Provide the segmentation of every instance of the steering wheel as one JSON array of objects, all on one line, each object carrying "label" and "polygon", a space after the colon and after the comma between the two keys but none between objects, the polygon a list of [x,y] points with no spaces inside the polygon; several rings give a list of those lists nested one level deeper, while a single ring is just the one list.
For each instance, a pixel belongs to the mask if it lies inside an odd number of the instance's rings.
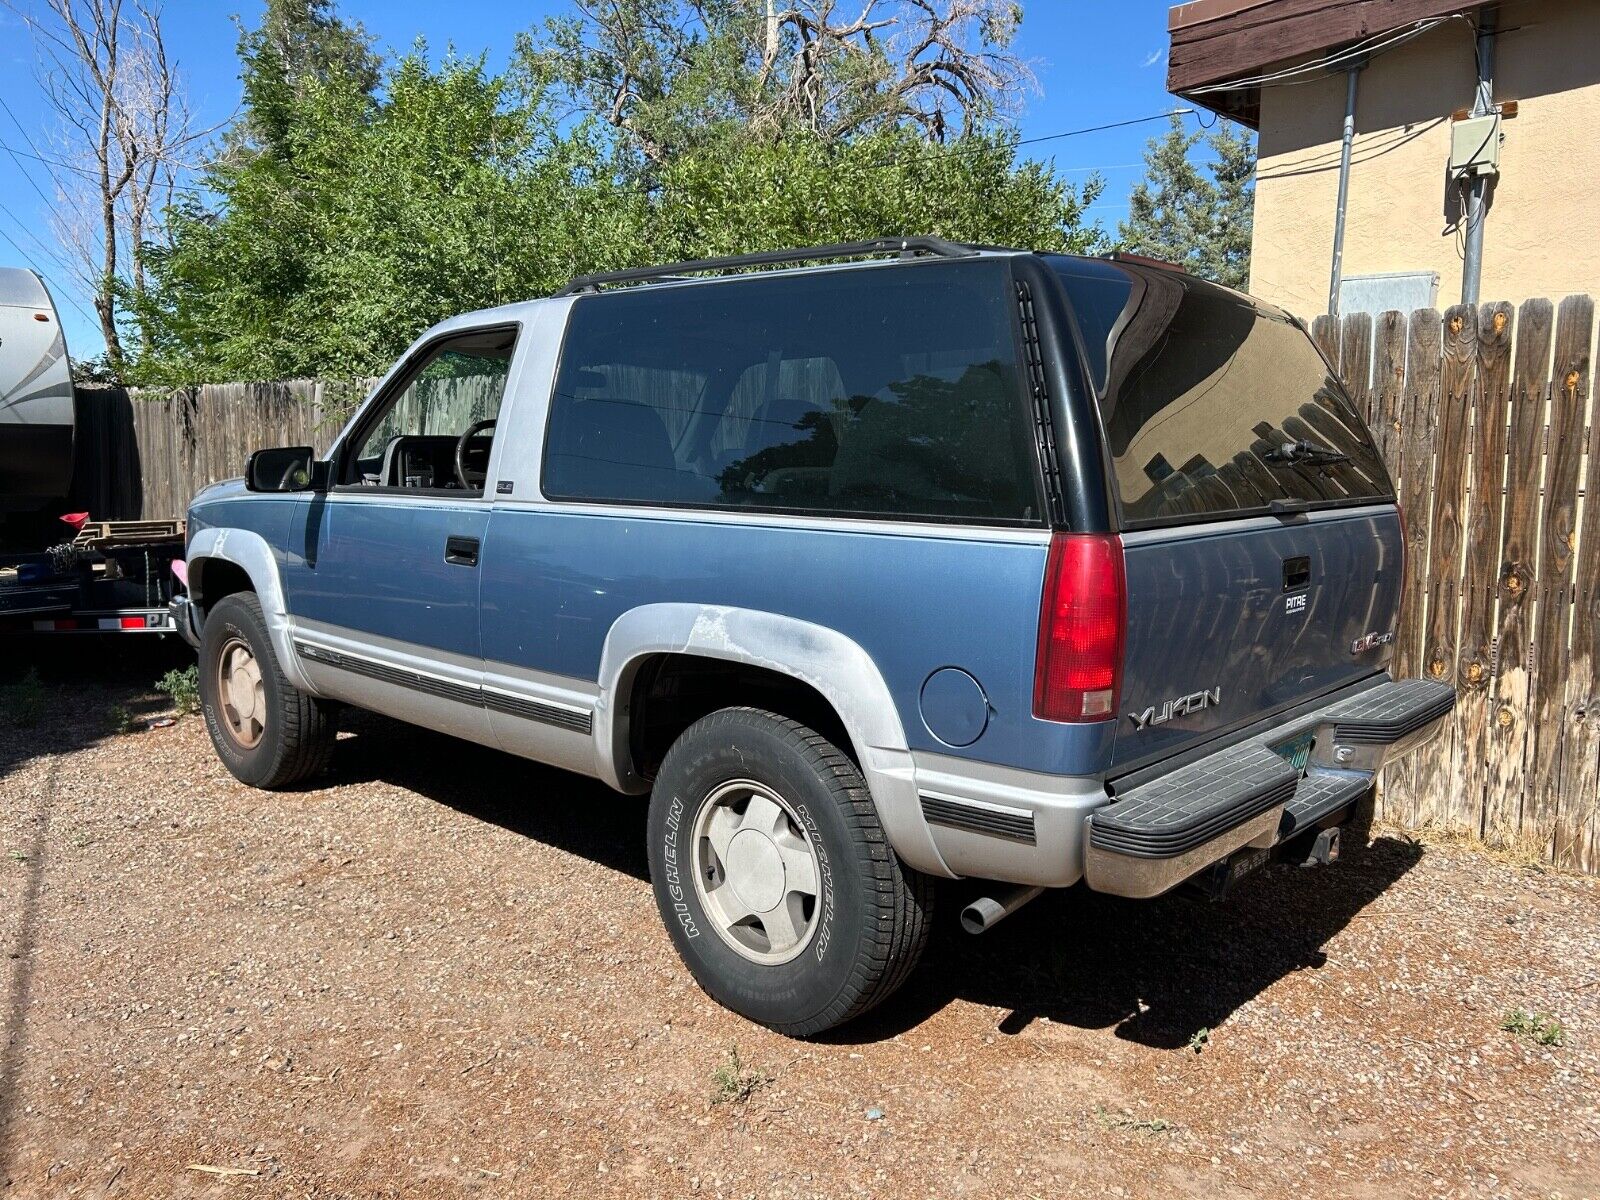
[{"label": "steering wheel", "polygon": [[457,441],[454,453],[454,461],[456,476],[462,487],[469,490],[483,489],[486,481],[487,472],[470,471],[465,463],[470,442],[485,431],[494,429],[497,421],[492,418],[476,422],[467,428]]}]

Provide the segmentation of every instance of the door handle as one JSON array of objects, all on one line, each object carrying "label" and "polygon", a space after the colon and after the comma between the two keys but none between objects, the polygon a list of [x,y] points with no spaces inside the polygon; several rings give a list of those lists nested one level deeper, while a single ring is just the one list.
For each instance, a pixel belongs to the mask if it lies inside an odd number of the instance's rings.
[{"label": "door handle", "polygon": [[479,557],[480,541],[475,537],[452,535],[447,538],[445,550],[445,563],[466,566],[477,566]]}]

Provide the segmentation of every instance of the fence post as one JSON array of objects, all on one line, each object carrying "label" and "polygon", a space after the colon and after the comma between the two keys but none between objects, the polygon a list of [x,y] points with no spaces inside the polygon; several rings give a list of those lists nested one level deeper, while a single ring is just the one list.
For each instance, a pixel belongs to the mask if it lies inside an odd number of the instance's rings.
[{"label": "fence post", "polygon": [[[1590,419],[1582,527],[1575,570],[1566,720],[1561,753],[1561,800],[1553,854],[1556,864],[1592,872],[1600,871],[1600,763],[1600,697],[1597,693],[1597,661],[1600,657],[1600,534],[1600,419]],[[1573,314],[1574,324],[1583,326],[1583,336],[1558,349],[1554,385],[1574,392],[1572,403],[1582,412],[1590,393],[1592,381],[1589,335],[1594,316],[1592,299],[1583,296],[1584,310]]]},{"label": "fence post", "polygon": [[[1418,309],[1409,316],[1405,392],[1401,414],[1399,500],[1408,533],[1407,573],[1398,622],[1394,672],[1397,678],[1412,678],[1420,672],[1423,621],[1429,576],[1428,541],[1431,511],[1434,442],[1437,420],[1441,317],[1435,309]],[[1416,780],[1416,758],[1412,755],[1384,772],[1382,795],[1384,817],[1404,825],[1415,825],[1419,808]]]},{"label": "fence post", "polygon": [[1459,787],[1452,801],[1453,823],[1476,831],[1481,828],[1488,787],[1487,755],[1493,691],[1495,573],[1499,557],[1506,455],[1505,440],[1514,311],[1508,303],[1490,303],[1479,308],[1476,360],[1477,379],[1463,579],[1460,648],[1455,682],[1459,697],[1457,710]]},{"label": "fence post", "polygon": [[1532,605],[1537,571],[1537,530],[1545,399],[1553,308],[1547,299],[1525,301],[1518,312],[1510,423],[1507,438],[1507,489],[1500,564],[1497,575],[1499,616],[1496,644],[1496,703],[1490,731],[1488,762],[1492,774],[1480,832],[1485,839],[1502,845],[1515,840],[1520,833],[1527,772],[1531,699],[1535,682],[1529,662],[1535,616]]},{"label": "fence post", "polygon": [[[1444,323],[1429,550],[1430,559],[1425,641],[1421,663],[1426,677],[1450,682],[1455,677],[1460,569],[1462,559],[1467,479],[1464,467],[1467,451],[1474,367],[1477,345],[1477,311],[1473,306],[1455,305],[1446,311]],[[1456,761],[1456,723],[1453,717],[1435,741],[1419,753],[1417,768],[1418,817],[1420,825],[1448,821],[1452,814],[1452,797],[1460,778]]]},{"label": "fence post", "polygon": [[1543,506],[1539,614],[1536,632],[1536,689],[1532,773],[1525,812],[1525,829],[1553,854],[1558,816],[1562,808],[1560,754],[1570,711],[1567,704],[1568,637],[1571,626],[1579,473],[1584,442],[1586,395],[1585,376],[1593,308],[1588,296],[1570,296],[1563,300],[1558,311],[1551,378],[1547,462]]}]

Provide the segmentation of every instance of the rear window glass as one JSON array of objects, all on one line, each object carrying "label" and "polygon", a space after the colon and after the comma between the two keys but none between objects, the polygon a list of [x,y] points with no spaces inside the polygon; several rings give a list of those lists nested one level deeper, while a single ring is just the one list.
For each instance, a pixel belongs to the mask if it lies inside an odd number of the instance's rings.
[{"label": "rear window glass", "polygon": [[1392,498],[1392,485],[1365,425],[1307,335],[1292,322],[1221,288],[1173,272],[1115,263],[1051,259],[1073,304],[1113,463],[1114,484],[1126,524],[1137,527],[1270,511],[1273,501],[1307,502],[1312,508]]},{"label": "rear window glass", "polygon": [[1020,382],[1008,267],[1000,261],[895,265],[853,270],[759,276],[692,287],[641,287],[580,299],[572,308],[556,384],[546,444],[543,490],[551,498],[1010,523],[1040,520],[1035,451]]}]

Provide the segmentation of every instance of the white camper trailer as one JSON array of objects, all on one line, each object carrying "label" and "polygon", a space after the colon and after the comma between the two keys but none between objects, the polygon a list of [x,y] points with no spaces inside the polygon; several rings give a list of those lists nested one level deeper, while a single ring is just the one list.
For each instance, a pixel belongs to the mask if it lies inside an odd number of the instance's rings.
[{"label": "white camper trailer", "polygon": [[71,482],[73,459],[74,403],[70,364],[58,312],[42,279],[31,269],[0,267],[0,512],[32,512],[67,496]]},{"label": "white camper trailer", "polygon": [[67,348],[56,308],[42,279],[30,269],[0,267],[0,635],[45,632],[172,632],[168,603],[174,590],[173,563],[182,559],[184,537],[182,521],[94,521],[92,512],[67,513],[72,508],[76,403]]}]

